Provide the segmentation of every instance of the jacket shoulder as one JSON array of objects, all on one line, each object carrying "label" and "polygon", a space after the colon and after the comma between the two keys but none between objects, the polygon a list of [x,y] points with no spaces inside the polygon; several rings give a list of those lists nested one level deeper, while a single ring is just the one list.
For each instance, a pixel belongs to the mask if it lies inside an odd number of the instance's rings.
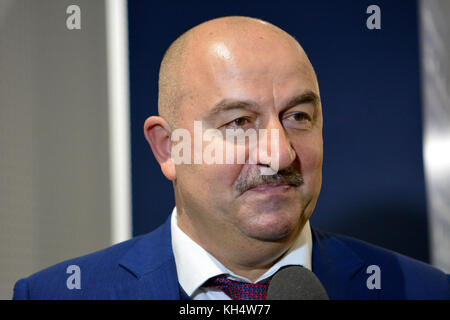
[{"label": "jacket shoulder", "polygon": [[314,230],[317,241],[325,244],[329,241],[338,241],[343,244],[351,250],[363,261],[365,266],[364,270],[368,277],[377,272],[379,273],[380,282],[379,297],[382,299],[450,299],[450,275],[448,275],[441,270],[426,263],[393,251],[352,237]]},{"label": "jacket shoulder", "polygon": [[103,294],[97,289],[104,287],[113,282],[118,281],[126,281],[134,278],[133,274],[123,268],[119,264],[120,258],[133,247],[140,237],[136,237],[98,251],[85,255],[63,261],[33,274],[16,282],[14,289],[13,299],[38,299],[42,300],[53,299],[81,299],[96,298],[91,296],[94,291],[101,296]]},{"label": "jacket shoulder", "polygon": [[15,285],[13,299],[84,299],[115,299],[179,299],[179,288],[175,264],[171,247],[170,218],[168,218],[165,223],[153,231],[93,253],[59,263],[18,281]]}]

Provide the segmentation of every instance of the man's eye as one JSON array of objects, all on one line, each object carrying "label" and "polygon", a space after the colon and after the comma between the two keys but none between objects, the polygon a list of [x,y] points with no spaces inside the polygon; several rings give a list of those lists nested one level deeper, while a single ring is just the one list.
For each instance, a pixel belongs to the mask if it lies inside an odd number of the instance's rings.
[{"label": "man's eye", "polygon": [[306,120],[310,121],[311,119],[309,115],[305,113],[301,112],[296,112],[298,113],[295,113],[290,116],[293,120],[297,121],[301,121]]},{"label": "man's eye", "polygon": [[242,127],[246,125],[249,121],[247,118],[243,117],[239,118],[238,118],[228,123],[227,125],[229,125],[237,127]]},{"label": "man's eye", "polygon": [[308,113],[302,112],[293,112],[289,114],[285,114],[283,122],[285,127],[300,130],[309,130],[313,127],[313,122],[311,117]]}]

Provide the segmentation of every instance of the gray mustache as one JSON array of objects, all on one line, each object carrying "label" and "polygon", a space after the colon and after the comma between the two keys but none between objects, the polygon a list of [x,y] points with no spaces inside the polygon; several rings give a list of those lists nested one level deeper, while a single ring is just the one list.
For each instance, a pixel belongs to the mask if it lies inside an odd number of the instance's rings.
[{"label": "gray mustache", "polygon": [[245,177],[239,177],[235,185],[235,189],[241,194],[250,189],[261,185],[270,184],[276,184],[280,183],[287,184],[297,187],[303,184],[304,180],[302,175],[297,168],[291,166],[285,169],[279,171],[273,175],[260,175],[258,170],[253,170],[250,174]]}]

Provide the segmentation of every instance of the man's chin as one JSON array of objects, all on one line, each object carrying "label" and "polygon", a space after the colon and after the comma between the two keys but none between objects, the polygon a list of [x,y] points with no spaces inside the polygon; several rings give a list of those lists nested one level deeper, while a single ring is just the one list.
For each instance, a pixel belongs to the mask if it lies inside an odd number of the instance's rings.
[{"label": "man's chin", "polygon": [[296,220],[292,217],[282,217],[278,216],[276,217],[260,217],[256,221],[250,222],[243,230],[246,235],[254,239],[262,241],[266,241],[271,242],[280,241],[289,237],[296,230],[297,230],[300,223],[300,216]]},{"label": "man's chin", "polygon": [[245,217],[249,215],[259,219],[260,217],[275,218],[285,216],[299,215],[297,214],[302,211],[303,207],[302,195],[298,189],[290,186],[281,186],[272,188],[268,187],[267,190],[263,188],[260,190],[256,188],[246,191],[239,199],[239,211],[245,212]]},{"label": "man's chin", "polygon": [[290,233],[291,232],[283,232],[285,233],[279,232],[273,232],[275,233],[257,234],[253,235],[253,239],[254,239],[265,242],[278,242],[282,241],[287,238]]}]

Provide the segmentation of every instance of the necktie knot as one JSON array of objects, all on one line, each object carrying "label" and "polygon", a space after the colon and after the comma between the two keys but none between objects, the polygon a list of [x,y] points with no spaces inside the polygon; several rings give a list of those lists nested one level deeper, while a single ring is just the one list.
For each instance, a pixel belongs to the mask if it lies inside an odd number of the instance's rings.
[{"label": "necktie knot", "polygon": [[250,283],[240,282],[228,279],[225,275],[219,275],[208,280],[203,286],[203,287],[220,289],[234,300],[265,300],[270,280],[264,283]]}]

